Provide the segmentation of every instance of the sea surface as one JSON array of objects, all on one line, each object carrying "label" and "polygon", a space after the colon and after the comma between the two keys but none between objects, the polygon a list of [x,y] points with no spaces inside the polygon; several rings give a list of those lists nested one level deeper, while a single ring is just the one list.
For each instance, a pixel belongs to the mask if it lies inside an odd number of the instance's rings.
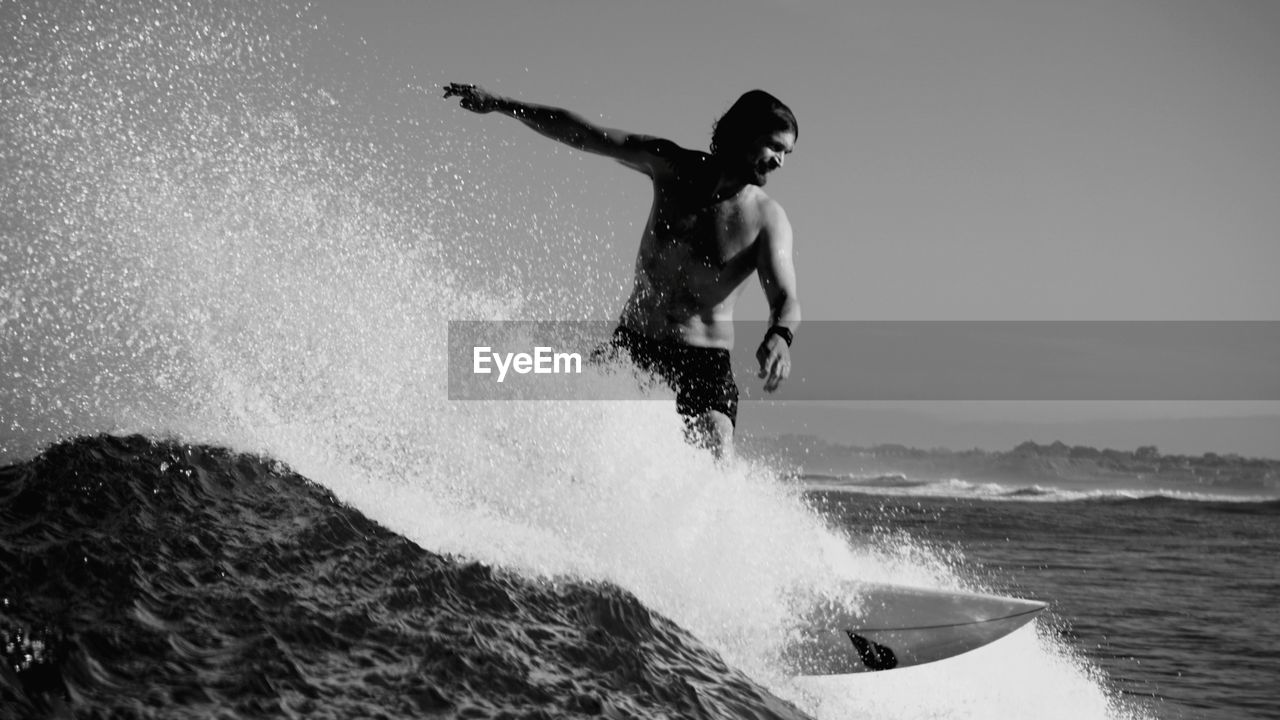
[{"label": "sea surface", "polygon": [[[608,402],[453,402],[447,392],[448,321],[611,317],[619,290],[599,237],[583,237],[554,183],[513,187],[494,158],[501,145],[475,126],[461,133],[436,101],[440,82],[378,60],[303,5],[134,0],[100,4],[32,0],[0,6],[0,458],[0,718],[520,717],[705,718],[1018,718],[1078,720],[1274,716],[1275,651],[1275,501],[1124,496],[905,478],[893,488],[810,483],[767,461],[722,465],[687,443],[671,402],[648,399],[633,384],[610,389]],[[1051,615],[987,647],[945,662],[847,678],[798,678],[783,652],[816,604],[857,604],[850,581],[1018,594],[1050,602]]]},{"label": "sea surface", "polygon": [[957,562],[1004,593],[1048,601],[1051,610],[1041,627],[1057,634],[1101,672],[1106,684],[1133,706],[1160,718],[1280,718],[1280,610],[1275,601],[1280,595],[1280,499],[1223,495],[1191,495],[1181,491],[1109,492],[1056,491],[1033,485],[1005,487],[997,496],[990,485],[978,493],[973,485],[952,482],[916,484],[914,493],[880,494],[873,489],[813,491],[819,505],[857,536],[869,528],[881,528],[944,552],[949,548]]},{"label": "sea surface", "polygon": [[[391,717],[887,718],[976,717],[1277,718],[1277,610],[1280,501],[1101,496],[1071,500],[1014,489],[999,499],[808,488],[806,506],[851,545],[874,549],[879,572],[920,584],[922,567],[953,575],[931,586],[963,586],[1046,601],[1051,610],[1033,626],[968,655],[922,667],[833,678],[791,678],[765,638],[705,641],[620,585],[580,574],[540,574],[431,551],[370,519],[278,460],[145,437],[102,436],[57,444],[35,458],[0,469],[0,620],[5,664],[0,670],[0,717]],[[748,673],[727,659],[736,651],[761,652]]]},{"label": "sea surface", "polygon": [[32,462],[0,469],[0,630],[5,662],[0,671],[0,717],[142,717],[169,718],[247,717],[704,717],[797,718],[803,716],[736,671],[683,630],[616,586],[584,580],[527,578],[503,569],[432,553],[343,506],[327,491],[275,462],[207,448],[160,444],[138,437],[87,439],[54,447]]}]

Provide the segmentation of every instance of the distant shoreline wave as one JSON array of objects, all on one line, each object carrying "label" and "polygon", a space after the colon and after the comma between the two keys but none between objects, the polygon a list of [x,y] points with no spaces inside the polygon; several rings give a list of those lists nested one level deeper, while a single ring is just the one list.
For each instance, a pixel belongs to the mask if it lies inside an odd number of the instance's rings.
[{"label": "distant shoreline wave", "polygon": [[805,474],[801,476],[806,482],[829,482],[849,487],[886,488],[901,488],[918,487],[930,484],[925,480],[912,479],[900,473],[887,473],[889,474],[866,475]]},{"label": "distant shoreline wave", "polygon": [[1075,490],[1037,485],[1013,485],[991,482],[968,481],[956,478],[935,481],[912,478],[899,474],[869,476],[820,474],[802,474],[796,477],[807,492],[841,492],[876,495],[1018,502],[1154,502],[1166,501],[1211,504],[1254,505],[1280,512],[1280,496],[1270,495],[1196,492],[1165,488],[1150,489],[1114,488]]}]

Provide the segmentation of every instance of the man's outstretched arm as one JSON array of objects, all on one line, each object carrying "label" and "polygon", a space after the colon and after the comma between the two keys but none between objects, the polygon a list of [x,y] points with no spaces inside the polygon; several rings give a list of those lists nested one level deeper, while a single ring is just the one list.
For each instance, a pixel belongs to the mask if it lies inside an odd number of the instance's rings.
[{"label": "man's outstretched arm", "polygon": [[479,114],[497,112],[515,118],[542,135],[580,150],[611,157],[628,166],[651,175],[668,165],[670,152],[677,147],[671,142],[596,125],[577,114],[561,108],[528,103],[490,93],[474,85],[452,83],[444,86],[444,98],[459,96],[461,107]]}]

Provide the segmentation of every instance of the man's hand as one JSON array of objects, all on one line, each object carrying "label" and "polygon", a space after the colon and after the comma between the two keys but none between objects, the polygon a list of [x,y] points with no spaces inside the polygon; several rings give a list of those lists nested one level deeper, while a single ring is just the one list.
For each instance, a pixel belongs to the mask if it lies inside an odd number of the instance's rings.
[{"label": "man's hand", "polygon": [[788,345],[782,337],[776,334],[772,334],[758,346],[756,357],[761,366],[757,377],[765,379],[764,390],[770,393],[774,392],[789,375],[791,365]]},{"label": "man's hand", "polygon": [[483,114],[491,112],[497,109],[500,98],[472,84],[451,83],[444,86],[444,98],[449,98],[455,96],[459,96],[461,107],[472,112]]}]

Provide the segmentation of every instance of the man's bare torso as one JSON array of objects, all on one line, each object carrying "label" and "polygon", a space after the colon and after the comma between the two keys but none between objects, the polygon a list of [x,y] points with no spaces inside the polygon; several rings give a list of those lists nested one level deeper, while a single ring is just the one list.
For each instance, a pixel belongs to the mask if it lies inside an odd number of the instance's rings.
[{"label": "man's bare torso", "polygon": [[676,174],[654,177],[654,202],[638,249],[633,290],[621,313],[622,324],[648,337],[702,347],[732,348],[733,340],[733,305],[757,267],[757,244],[764,221],[764,207],[770,200],[760,187],[748,184],[727,197],[716,196],[715,174],[708,169],[702,153],[690,152],[679,160]]}]

